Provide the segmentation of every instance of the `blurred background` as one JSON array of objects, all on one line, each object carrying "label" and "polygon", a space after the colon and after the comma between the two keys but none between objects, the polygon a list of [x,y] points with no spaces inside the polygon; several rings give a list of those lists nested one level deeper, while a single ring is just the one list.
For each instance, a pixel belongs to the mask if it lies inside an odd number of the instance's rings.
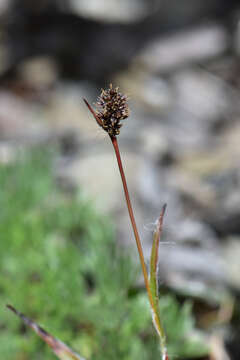
[{"label": "blurred background", "polygon": [[0,0],[0,194],[0,306],[0,352],[5,360],[51,359],[55,356],[3,307],[9,302],[29,315],[88,359],[156,359],[158,355],[157,340],[153,331],[136,252],[116,163],[108,137],[96,124],[83,102],[83,96],[93,105],[101,90],[111,83],[129,96],[131,114],[122,129],[119,141],[146,258],[149,259],[154,224],[164,203],[168,204],[160,252],[159,273],[160,289],[171,358],[225,360],[239,358],[240,299],[240,104],[240,6],[238,0],[87,0],[10,0]]}]

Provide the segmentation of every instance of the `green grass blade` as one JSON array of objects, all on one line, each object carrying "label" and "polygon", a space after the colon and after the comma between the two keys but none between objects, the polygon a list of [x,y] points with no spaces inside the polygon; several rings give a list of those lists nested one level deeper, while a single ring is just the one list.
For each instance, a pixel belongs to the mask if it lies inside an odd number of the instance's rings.
[{"label": "green grass blade", "polygon": [[159,246],[162,230],[163,224],[163,220],[166,209],[166,205],[165,203],[162,209],[158,220],[156,226],[156,228],[154,232],[152,248],[151,252],[150,267],[150,287],[155,303],[156,306],[158,306],[158,262]]},{"label": "green grass blade", "polygon": [[158,283],[158,262],[159,246],[162,230],[163,224],[163,220],[166,209],[166,203],[162,209],[158,220],[156,226],[155,232],[154,232],[152,248],[151,253],[150,266],[149,283],[151,294],[153,299],[152,316],[152,320],[160,339],[161,350],[162,356],[162,360],[168,360],[168,357],[166,343],[166,338],[164,330],[161,319],[159,306]]},{"label": "green grass blade", "polygon": [[19,317],[20,317],[22,321],[36,333],[42,340],[46,342],[60,360],[84,360],[84,358],[80,357],[77,353],[73,352],[69,347],[48,333],[42,328],[33,321],[27,317],[23,314],[17,311],[13,306],[7,304],[7,308],[13,312]]}]

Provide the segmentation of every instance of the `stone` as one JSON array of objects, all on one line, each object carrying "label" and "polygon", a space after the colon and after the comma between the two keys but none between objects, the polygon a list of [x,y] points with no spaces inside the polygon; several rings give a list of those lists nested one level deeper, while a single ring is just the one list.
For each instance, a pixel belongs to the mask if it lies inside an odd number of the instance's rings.
[{"label": "stone", "polygon": [[166,35],[160,39],[160,38],[147,47],[138,58],[138,62],[143,66],[155,73],[167,73],[175,70],[184,65],[213,58],[223,53],[227,47],[227,35],[223,26],[213,24],[211,25],[197,26],[197,27],[177,32],[172,35]]}]

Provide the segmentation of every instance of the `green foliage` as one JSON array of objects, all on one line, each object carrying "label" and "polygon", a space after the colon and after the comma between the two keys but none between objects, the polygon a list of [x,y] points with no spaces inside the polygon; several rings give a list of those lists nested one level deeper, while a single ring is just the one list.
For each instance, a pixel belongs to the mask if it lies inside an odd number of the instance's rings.
[{"label": "green foliage", "polygon": [[170,358],[173,356],[170,355],[176,356],[181,359],[186,359],[196,357],[202,357],[208,354],[208,349],[206,344],[203,340],[202,334],[195,329],[195,323],[194,318],[192,314],[192,306],[190,302],[185,302],[181,307],[175,298],[175,297],[169,295],[164,297],[160,297],[160,305],[161,315],[163,319],[165,329],[169,340],[168,343],[168,350]]},{"label": "green foliage", "polygon": [[[97,214],[93,207],[80,193],[75,196],[63,195],[56,187],[51,171],[51,153],[46,151],[36,151],[31,155],[26,155],[19,161],[13,164],[0,167],[0,304],[1,311],[0,326],[0,353],[3,360],[46,360],[55,358],[47,346],[4,308],[6,303],[10,303],[42,325],[52,334],[65,342],[87,359],[108,360],[122,359],[127,360],[139,358],[149,360],[159,358],[158,340],[152,327],[146,293],[132,290],[139,270],[128,255],[116,246],[112,229],[107,220]],[[198,355],[202,348],[202,344],[191,348],[192,343],[187,337],[193,326],[190,307],[186,304],[181,310],[173,297],[164,297],[160,302],[166,316],[166,331],[169,336],[170,349],[180,357],[187,355]]]}]

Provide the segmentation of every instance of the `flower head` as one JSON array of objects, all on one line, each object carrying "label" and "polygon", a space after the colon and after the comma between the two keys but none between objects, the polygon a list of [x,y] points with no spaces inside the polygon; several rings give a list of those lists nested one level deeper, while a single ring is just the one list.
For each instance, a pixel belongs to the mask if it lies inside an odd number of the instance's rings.
[{"label": "flower head", "polygon": [[98,98],[97,103],[97,108],[96,115],[99,119],[98,123],[110,136],[114,136],[119,135],[121,126],[122,126],[121,121],[125,119],[129,116],[129,110],[127,102],[127,96],[119,92],[119,88],[113,88],[111,83],[108,90],[102,90],[101,94]]}]

